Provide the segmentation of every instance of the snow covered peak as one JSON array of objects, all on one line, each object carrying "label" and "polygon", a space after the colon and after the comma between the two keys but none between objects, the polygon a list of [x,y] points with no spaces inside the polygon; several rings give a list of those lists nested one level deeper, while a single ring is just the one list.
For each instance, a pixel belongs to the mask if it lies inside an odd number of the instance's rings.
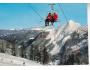
[{"label": "snow covered peak", "polygon": [[81,25],[78,23],[72,20],[70,20],[65,29],[66,32],[71,31],[77,31],[78,29]]},{"label": "snow covered peak", "polygon": [[72,20],[69,20],[69,25],[72,26],[77,27],[78,26],[82,26],[80,24]]}]

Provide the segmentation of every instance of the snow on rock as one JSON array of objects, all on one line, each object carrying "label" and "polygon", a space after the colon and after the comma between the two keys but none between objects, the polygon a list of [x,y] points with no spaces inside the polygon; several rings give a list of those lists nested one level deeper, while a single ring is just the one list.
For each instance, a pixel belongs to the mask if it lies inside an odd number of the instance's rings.
[{"label": "snow on rock", "polygon": [[62,40],[62,44],[65,44],[66,41],[72,38],[71,37],[69,34],[68,36],[67,36]]},{"label": "snow on rock", "polygon": [[59,45],[56,44],[54,48],[53,47],[52,51],[50,51],[51,56],[52,55],[57,55],[55,54],[59,53],[60,48]]},{"label": "snow on rock", "polygon": [[44,30],[49,31],[49,33],[47,37],[45,38],[47,39],[51,39],[51,43],[54,39],[55,35],[55,31],[54,27],[49,28],[51,29],[46,29]]}]

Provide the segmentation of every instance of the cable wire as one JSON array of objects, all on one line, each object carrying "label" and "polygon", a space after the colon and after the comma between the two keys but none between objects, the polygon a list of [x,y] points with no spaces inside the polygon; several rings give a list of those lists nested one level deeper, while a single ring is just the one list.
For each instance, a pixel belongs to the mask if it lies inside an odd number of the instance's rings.
[{"label": "cable wire", "polygon": [[61,5],[59,3],[58,5],[60,9],[61,9],[62,13],[64,16],[67,23],[68,23],[68,19],[67,18]]},{"label": "cable wire", "polygon": [[34,12],[42,19],[43,19],[41,15],[30,5],[29,5]]}]

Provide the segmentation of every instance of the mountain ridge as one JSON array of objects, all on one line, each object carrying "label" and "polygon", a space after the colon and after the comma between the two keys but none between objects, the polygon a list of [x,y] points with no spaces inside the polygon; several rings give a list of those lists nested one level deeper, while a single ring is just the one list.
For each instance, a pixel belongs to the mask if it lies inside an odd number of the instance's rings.
[{"label": "mountain ridge", "polygon": [[[78,64],[88,64],[88,28],[83,26],[83,27],[78,23],[72,20],[70,20],[68,24],[65,24],[56,29],[52,26],[43,27],[39,28],[35,28],[30,30],[18,30],[20,31],[16,30],[17,31],[13,30],[9,31],[9,34],[8,31],[0,31],[0,37],[1,41],[0,44],[1,42],[0,52],[6,53],[9,52],[8,54],[12,54],[11,55],[20,57],[28,59],[34,61],[40,62],[41,64],[58,65],[66,65],[73,64],[71,65]],[[6,44],[4,47],[3,44]]]}]

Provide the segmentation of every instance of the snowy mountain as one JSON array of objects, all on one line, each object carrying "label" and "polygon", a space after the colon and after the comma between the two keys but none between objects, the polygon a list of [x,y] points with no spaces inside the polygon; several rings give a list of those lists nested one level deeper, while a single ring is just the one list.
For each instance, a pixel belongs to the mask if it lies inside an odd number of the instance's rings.
[{"label": "snowy mountain", "polygon": [[[89,30],[84,27],[83,29],[80,25],[81,24],[75,23],[75,22],[70,20],[68,24],[64,26],[62,26],[62,27],[58,29],[56,33],[52,33],[52,35],[54,35],[54,38],[53,40],[53,36],[51,36],[50,34],[52,40],[49,42],[48,47],[50,47],[50,43],[51,45],[52,43],[54,48],[48,52],[50,55],[52,59],[53,57],[55,62],[52,64],[75,64],[76,63],[77,64],[81,64],[86,63],[84,64],[88,63],[88,32],[87,30]],[[82,61],[80,60],[85,60],[86,58],[87,61]],[[80,62],[77,62],[77,58],[78,60]],[[82,52],[85,54],[80,53]],[[72,58],[72,59],[69,58],[73,57]],[[73,61],[70,60],[74,59],[73,60]],[[82,49],[83,47],[83,51]],[[79,57],[78,55],[79,53]],[[85,56],[87,57],[84,57]],[[58,60],[58,63],[57,62]],[[75,60],[75,63],[74,62]]]},{"label": "snowy mountain", "polygon": [[70,65],[75,64],[88,64],[88,30],[87,26],[82,26],[78,23],[71,20],[67,23],[69,24],[65,24],[61,26],[56,30],[53,26],[42,27],[38,28],[34,28],[30,30],[11,30],[7,31],[9,30],[4,31],[6,30],[1,30],[0,33],[0,52],[6,53],[11,55],[20,57],[28,59],[34,61],[36,61],[42,64],[51,65],[67,65],[72,64]]}]

